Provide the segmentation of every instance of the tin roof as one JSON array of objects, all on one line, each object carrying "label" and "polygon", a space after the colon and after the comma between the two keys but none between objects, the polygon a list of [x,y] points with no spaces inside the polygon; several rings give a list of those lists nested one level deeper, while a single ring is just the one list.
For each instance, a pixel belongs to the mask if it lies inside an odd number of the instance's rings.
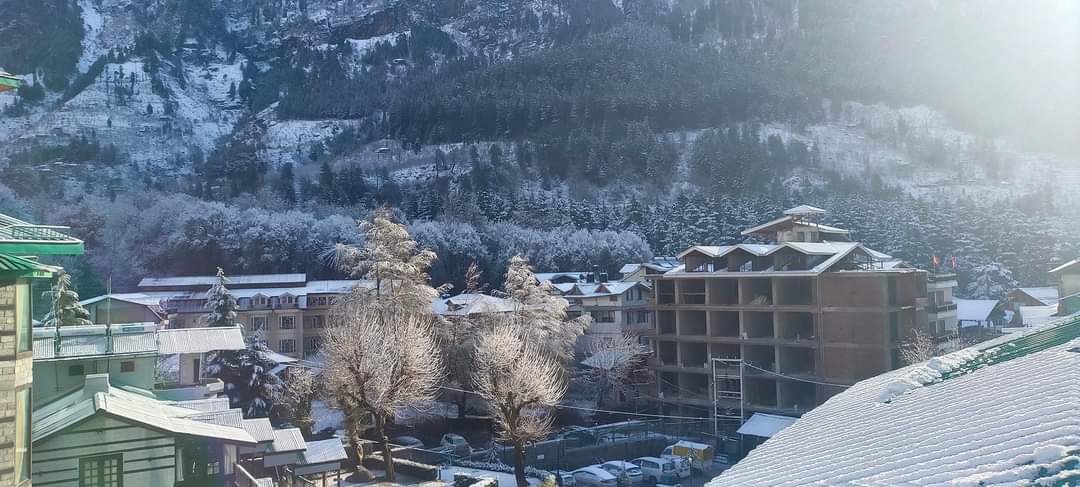
[{"label": "tin roof", "polygon": [[37,225],[26,222],[4,214],[0,214],[0,254],[21,255],[80,255],[84,253],[83,241],[60,232],[69,228],[60,226]]},{"label": "tin roof", "polygon": [[340,439],[334,438],[325,440],[306,442],[306,450],[302,453],[302,458],[298,465],[308,465],[333,462],[343,461],[348,458]]},{"label": "tin roof", "polygon": [[[306,449],[306,443],[302,436],[301,431],[297,428],[290,428],[288,429],[277,429],[273,430],[273,443],[270,448],[270,453],[278,453],[300,451]],[[341,440],[334,440],[340,442]]]},{"label": "tin roof", "polygon": [[87,376],[86,385],[78,390],[68,394],[33,411],[31,436],[33,442],[41,441],[96,414],[100,413],[174,434],[216,439],[235,444],[254,445],[256,441],[244,429],[207,422],[195,418],[205,413],[109,386],[107,373]]},{"label": "tin roof", "polygon": [[240,350],[246,348],[241,328],[237,326],[224,326],[218,327],[167,329],[157,331],[157,342],[159,352],[163,354],[192,353],[204,353],[217,350]]},{"label": "tin roof", "polygon": [[65,326],[60,329],[60,347],[56,347],[56,328],[38,328],[34,330],[33,349],[33,360],[67,359],[117,355],[201,353],[219,350],[238,350],[246,348],[240,326],[156,330],[153,323],[111,324],[111,332],[106,325]]}]

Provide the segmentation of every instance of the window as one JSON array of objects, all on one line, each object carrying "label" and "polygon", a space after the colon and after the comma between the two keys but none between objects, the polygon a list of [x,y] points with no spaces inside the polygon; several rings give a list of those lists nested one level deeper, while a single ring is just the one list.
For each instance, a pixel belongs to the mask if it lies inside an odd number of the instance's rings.
[{"label": "window", "polygon": [[313,316],[311,321],[314,328],[325,328],[324,316],[320,315]]},{"label": "window", "polygon": [[31,294],[28,284],[20,284],[15,287],[16,302],[17,336],[17,352],[26,352],[32,349],[31,299]]},{"label": "window", "polygon": [[314,336],[310,337],[306,337],[304,341],[304,355],[310,355],[318,352],[318,351],[321,346],[322,337],[318,336]]},{"label": "window", "polygon": [[84,365],[79,365],[72,365],[68,367],[68,376],[81,376],[85,375]]},{"label": "window", "polygon": [[289,316],[283,316],[280,318],[279,327],[281,329],[295,329],[295,317]]},{"label": "window", "polygon": [[615,312],[610,310],[606,311],[594,311],[591,313],[594,321],[601,323],[615,323]]},{"label": "window", "polygon": [[252,331],[260,331],[266,327],[266,317],[252,317]]},{"label": "window", "polygon": [[135,361],[122,361],[120,364],[120,372],[135,372]]},{"label": "window", "polygon": [[617,302],[618,300],[618,296],[616,295],[612,295],[610,296],[609,297],[609,302]]},{"label": "window", "polygon": [[81,458],[79,461],[79,487],[122,487],[123,483],[122,460],[122,454],[117,454],[87,458]]},{"label": "window", "polygon": [[31,443],[30,431],[32,419],[31,388],[27,388],[17,391],[16,396],[16,404],[15,409],[16,413],[15,436],[15,472],[17,482],[30,479]]},{"label": "window", "polygon": [[282,339],[279,343],[279,353],[294,353],[296,350],[295,343],[295,339]]}]

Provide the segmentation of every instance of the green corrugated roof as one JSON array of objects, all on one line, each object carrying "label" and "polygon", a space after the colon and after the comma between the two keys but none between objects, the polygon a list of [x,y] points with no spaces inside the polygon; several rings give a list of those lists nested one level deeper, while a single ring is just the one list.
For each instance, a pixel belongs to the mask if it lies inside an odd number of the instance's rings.
[{"label": "green corrugated roof", "polygon": [[68,228],[64,227],[31,224],[7,215],[0,214],[0,253],[12,255],[80,255],[84,253],[84,246],[82,240],[67,235],[59,231]]},{"label": "green corrugated roof", "polygon": [[8,73],[0,71],[0,91],[14,90],[20,87],[21,81],[20,79]]},{"label": "green corrugated roof", "polygon": [[1080,316],[1063,319],[1059,324],[1047,326],[1034,332],[983,350],[976,357],[942,376],[942,380],[960,376],[981,368],[1002,363],[1016,358],[1043,351],[1069,342],[1080,337]]},{"label": "green corrugated roof", "polygon": [[39,263],[29,259],[12,255],[0,254],[0,273],[7,274],[14,274],[22,276],[37,277],[51,277],[54,273],[58,272],[60,268]]}]

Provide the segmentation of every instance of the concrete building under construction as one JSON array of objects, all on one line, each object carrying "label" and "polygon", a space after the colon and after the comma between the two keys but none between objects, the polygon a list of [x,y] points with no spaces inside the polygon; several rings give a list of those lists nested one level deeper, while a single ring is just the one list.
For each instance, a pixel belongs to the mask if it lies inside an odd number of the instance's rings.
[{"label": "concrete building under construction", "polygon": [[804,205],[786,211],[783,217],[744,231],[743,235],[774,243],[692,247],[678,255],[682,265],[654,278],[655,356],[652,365],[657,377],[657,396],[667,413],[704,416],[715,414],[739,424],[754,412],[799,416],[855,382],[901,366],[900,345],[915,327],[927,331],[927,273],[851,240],[848,231],[818,223],[825,210]]}]

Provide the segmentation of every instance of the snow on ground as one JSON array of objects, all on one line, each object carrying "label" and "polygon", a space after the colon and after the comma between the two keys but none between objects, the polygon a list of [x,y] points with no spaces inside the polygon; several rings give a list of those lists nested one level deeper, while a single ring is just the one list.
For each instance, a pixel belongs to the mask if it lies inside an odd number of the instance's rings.
[{"label": "snow on ground", "polygon": [[[462,473],[480,479],[486,479],[490,478],[498,480],[500,486],[516,486],[516,480],[513,474],[490,471],[463,467],[449,466],[443,467],[440,471],[440,478],[445,481],[452,482],[455,473]],[[540,480],[530,477],[529,480],[530,485],[540,485]]]},{"label": "snow on ground", "polygon": [[81,10],[85,32],[83,43],[83,50],[77,64],[79,72],[86,72],[90,66],[100,55],[105,53],[108,49],[101,44],[100,36],[104,25],[104,19],[95,2],[88,0],[79,0],[78,4]]},{"label": "snow on ground", "polygon": [[312,416],[315,422],[312,428],[313,431],[320,431],[327,428],[338,430],[344,430],[344,415],[340,410],[333,408],[323,400],[316,400],[312,402]]}]

